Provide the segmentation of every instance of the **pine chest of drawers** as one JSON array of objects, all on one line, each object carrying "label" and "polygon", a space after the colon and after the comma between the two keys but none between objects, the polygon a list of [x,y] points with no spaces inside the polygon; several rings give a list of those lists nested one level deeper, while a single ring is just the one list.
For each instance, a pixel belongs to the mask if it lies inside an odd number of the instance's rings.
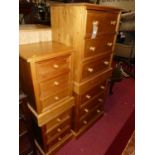
[{"label": "pine chest of drawers", "polygon": [[41,152],[43,152],[46,154],[51,154],[59,148],[70,139],[73,135],[71,130],[73,124],[72,119],[72,115],[74,103],[74,99],[72,96],[72,74],[73,70],[72,57],[73,49],[59,43],[53,42],[44,42],[40,43],[36,43],[24,45],[20,45],[20,56],[19,63],[20,69],[20,81],[22,89],[28,96],[29,103],[28,106],[32,114],[34,128],[35,138],[35,142]]},{"label": "pine chest of drawers", "polygon": [[84,131],[100,117],[103,113],[103,107],[107,91],[107,81],[111,75],[112,71],[111,65],[113,56],[113,52],[119,23],[120,15],[120,9],[115,8],[96,5],[83,3],[76,3],[72,4],[60,4],[52,5],[51,8],[52,40],[74,47],[75,51],[74,56],[74,74],[73,72],[74,86],[75,108],[74,113],[75,117],[74,124],[74,131],[79,135]]}]

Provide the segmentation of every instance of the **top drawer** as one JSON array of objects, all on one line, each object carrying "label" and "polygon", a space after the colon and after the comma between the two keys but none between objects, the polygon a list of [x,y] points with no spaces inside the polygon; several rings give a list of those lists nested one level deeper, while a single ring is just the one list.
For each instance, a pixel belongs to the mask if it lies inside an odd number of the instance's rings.
[{"label": "top drawer", "polygon": [[53,77],[62,74],[60,73],[68,72],[70,70],[69,61],[69,57],[65,56],[67,57],[60,57],[47,60],[39,62],[36,63],[37,81],[38,79],[39,83],[41,81],[46,80]]},{"label": "top drawer", "polygon": [[106,12],[100,11],[88,11],[87,14],[86,30],[86,34],[85,37],[88,38],[94,39],[99,37],[106,33],[112,33],[116,32],[117,19],[118,15],[119,14]]}]

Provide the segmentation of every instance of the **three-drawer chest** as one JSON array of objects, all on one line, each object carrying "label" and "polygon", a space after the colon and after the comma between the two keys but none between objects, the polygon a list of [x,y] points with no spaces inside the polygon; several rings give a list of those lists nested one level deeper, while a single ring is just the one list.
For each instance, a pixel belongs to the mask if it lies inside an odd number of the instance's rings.
[{"label": "three-drawer chest", "polygon": [[31,112],[32,116],[33,128],[35,140],[34,140],[38,150],[42,154],[52,154],[59,148],[72,138],[73,113],[74,99],[72,96],[72,74],[73,70],[72,55],[73,49],[59,43],[53,42],[43,42],[41,43],[36,43],[24,45],[20,45],[20,58],[19,62],[20,70],[20,81],[22,89],[28,96],[29,103],[28,107]]},{"label": "three-drawer chest", "polygon": [[74,64],[73,75],[74,83],[73,94],[75,98],[74,119],[74,127],[75,135],[78,136],[97,120],[103,114],[104,108],[103,109],[105,99],[107,92],[107,86],[108,80],[112,73],[111,62],[112,64],[113,53],[117,32],[119,24],[120,14],[120,9],[115,8],[96,5],[83,3],[75,3],[73,4],[57,4],[51,6],[51,13],[52,35],[52,40],[71,46],[75,49],[74,58]]}]

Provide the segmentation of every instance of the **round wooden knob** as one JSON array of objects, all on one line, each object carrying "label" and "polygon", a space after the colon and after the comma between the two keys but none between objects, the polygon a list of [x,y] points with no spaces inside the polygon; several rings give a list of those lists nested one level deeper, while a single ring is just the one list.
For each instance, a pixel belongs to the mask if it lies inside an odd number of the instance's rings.
[{"label": "round wooden knob", "polygon": [[93,68],[88,68],[88,72],[92,73],[94,70]]},{"label": "round wooden knob", "polygon": [[57,96],[54,97],[55,100],[59,100],[59,97]]},{"label": "round wooden knob", "polygon": [[56,119],[58,120],[56,121],[61,122],[61,119],[59,118]]},{"label": "round wooden knob", "polygon": [[106,65],[109,65],[109,61],[104,61],[105,66]]},{"label": "round wooden knob", "polygon": [[87,114],[89,111],[86,107],[84,110]]},{"label": "round wooden knob", "polygon": [[102,111],[98,109],[96,110],[98,114],[99,113]]},{"label": "round wooden knob", "polygon": [[91,97],[88,93],[85,97],[88,99],[92,98]]},{"label": "round wooden knob", "polygon": [[57,69],[58,67],[59,69],[59,65],[55,64],[52,66]]},{"label": "round wooden knob", "polygon": [[86,126],[87,122],[85,119],[83,122]]},{"label": "round wooden knob", "polygon": [[58,127],[57,132],[61,132],[61,128],[59,128]]},{"label": "round wooden knob", "polygon": [[113,45],[112,42],[108,42],[107,45],[107,46],[111,47]]},{"label": "round wooden knob", "polygon": [[58,141],[61,141],[63,139],[60,137],[58,137]]},{"label": "round wooden knob", "polygon": [[98,25],[100,23],[97,21],[93,21],[93,25]]},{"label": "round wooden knob", "polygon": [[92,46],[90,46],[89,50],[91,51],[95,51],[96,47]]},{"label": "round wooden knob", "polygon": [[54,85],[57,86],[59,85],[59,82],[58,81],[54,81]]},{"label": "round wooden knob", "polygon": [[103,102],[103,99],[99,98],[98,100],[99,102]]},{"label": "round wooden knob", "polygon": [[100,87],[103,91],[105,88],[102,84]]},{"label": "round wooden knob", "polygon": [[115,25],[116,23],[116,21],[110,21],[111,26],[112,25]]}]

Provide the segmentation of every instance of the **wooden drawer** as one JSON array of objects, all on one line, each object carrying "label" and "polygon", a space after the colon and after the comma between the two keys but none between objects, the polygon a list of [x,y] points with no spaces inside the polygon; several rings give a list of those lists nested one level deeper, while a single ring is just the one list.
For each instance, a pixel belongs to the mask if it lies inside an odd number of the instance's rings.
[{"label": "wooden drawer", "polygon": [[84,80],[90,77],[95,75],[100,72],[102,72],[106,70],[110,67],[110,58],[111,54],[107,54],[107,55],[99,57],[100,58],[94,59],[92,60],[87,63],[84,63],[82,70],[82,80]]},{"label": "wooden drawer", "polygon": [[80,127],[81,128],[87,126],[87,123],[88,125],[90,121],[91,122],[93,118],[97,116],[98,114],[99,116],[101,112],[102,114],[103,108],[104,107],[100,104],[98,105],[95,107],[94,106],[93,112],[92,110],[89,114],[88,112],[88,115],[84,115],[84,117],[81,117],[80,122],[79,128]]},{"label": "wooden drawer", "polygon": [[72,108],[69,109],[62,113],[58,114],[59,115],[45,124],[46,130],[48,132],[55,126],[59,126],[60,125],[64,122],[66,121],[64,120],[70,120],[71,118],[72,112]]},{"label": "wooden drawer", "polygon": [[46,134],[47,144],[49,140],[50,141],[54,136],[55,138],[55,135],[61,135],[59,134],[63,133],[64,129],[67,128],[71,128],[71,120],[72,119],[68,118],[66,119],[59,125],[50,129],[51,130],[46,131]]},{"label": "wooden drawer", "polygon": [[106,86],[106,81],[104,81],[102,82],[88,91],[81,96],[81,105],[88,101],[89,101],[93,98],[98,94],[102,92],[103,94]]},{"label": "wooden drawer", "polygon": [[87,104],[82,104],[80,107],[80,116],[82,116],[89,113],[89,112],[93,110],[96,105],[102,104],[103,107],[104,99],[104,93],[100,93],[100,95],[98,95],[93,99],[89,102],[85,103]]},{"label": "wooden drawer", "polygon": [[43,82],[42,82],[39,84],[40,88],[40,94],[41,98],[46,98],[44,97],[52,96],[63,89],[68,87],[69,85],[69,73],[65,74],[63,74],[60,76],[54,78],[50,80]]},{"label": "wooden drawer", "polygon": [[102,38],[98,39],[86,39],[85,41],[85,45],[84,58],[90,58],[99,54],[102,54],[108,52],[108,51],[112,51],[114,36],[114,34],[105,34]]},{"label": "wooden drawer", "polygon": [[58,135],[56,135],[50,140],[48,142],[47,147],[49,151],[53,146],[58,144],[59,142],[60,144],[64,141],[62,140],[66,138],[65,137],[69,135],[70,133],[71,135],[71,130],[69,126],[68,126],[64,128],[62,133]]},{"label": "wooden drawer", "polygon": [[[85,38],[90,38],[94,39],[100,37],[106,33],[111,33],[116,32],[116,27],[118,14],[108,12],[100,11],[87,11],[87,18],[86,29],[86,33]],[[93,34],[93,30],[95,30],[96,28],[96,35],[93,37],[92,38]]]},{"label": "wooden drawer", "polygon": [[[81,95],[85,93],[89,90],[96,86],[97,85],[99,85],[102,81],[105,81],[110,78],[110,77],[112,74],[112,68],[109,69],[104,72],[102,72],[98,74],[95,76],[94,76],[86,81],[79,83],[75,83],[74,81],[74,92],[79,95]],[[101,78],[102,80],[101,82]]]},{"label": "wooden drawer", "polygon": [[48,110],[49,106],[50,108],[58,104],[58,102],[59,102],[68,97],[69,97],[69,88],[66,89],[64,89],[57,93],[52,95],[52,96],[49,97],[45,99],[41,99],[42,111]]},{"label": "wooden drawer", "polygon": [[[32,115],[38,126],[41,127],[45,124],[47,129],[52,127],[55,123],[57,123],[61,122],[61,120],[64,120],[62,119],[66,117],[64,116],[71,115],[73,106],[74,106],[74,99],[73,97],[69,97],[59,104],[58,104],[55,106],[40,114],[37,113],[29,103],[28,106],[28,107],[30,111],[31,111],[33,115]],[[60,118],[60,121],[59,119],[56,118]]]},{"label": "wooden drawer", "polygon": [[68,72],[70,70],[69,61],[69,57],[59,57],[57,58],[53,58],[48,60],[37,62],[36,65],[37,78],[39,82],[45,80],[46,80],[61,74],[65,72]]}]

